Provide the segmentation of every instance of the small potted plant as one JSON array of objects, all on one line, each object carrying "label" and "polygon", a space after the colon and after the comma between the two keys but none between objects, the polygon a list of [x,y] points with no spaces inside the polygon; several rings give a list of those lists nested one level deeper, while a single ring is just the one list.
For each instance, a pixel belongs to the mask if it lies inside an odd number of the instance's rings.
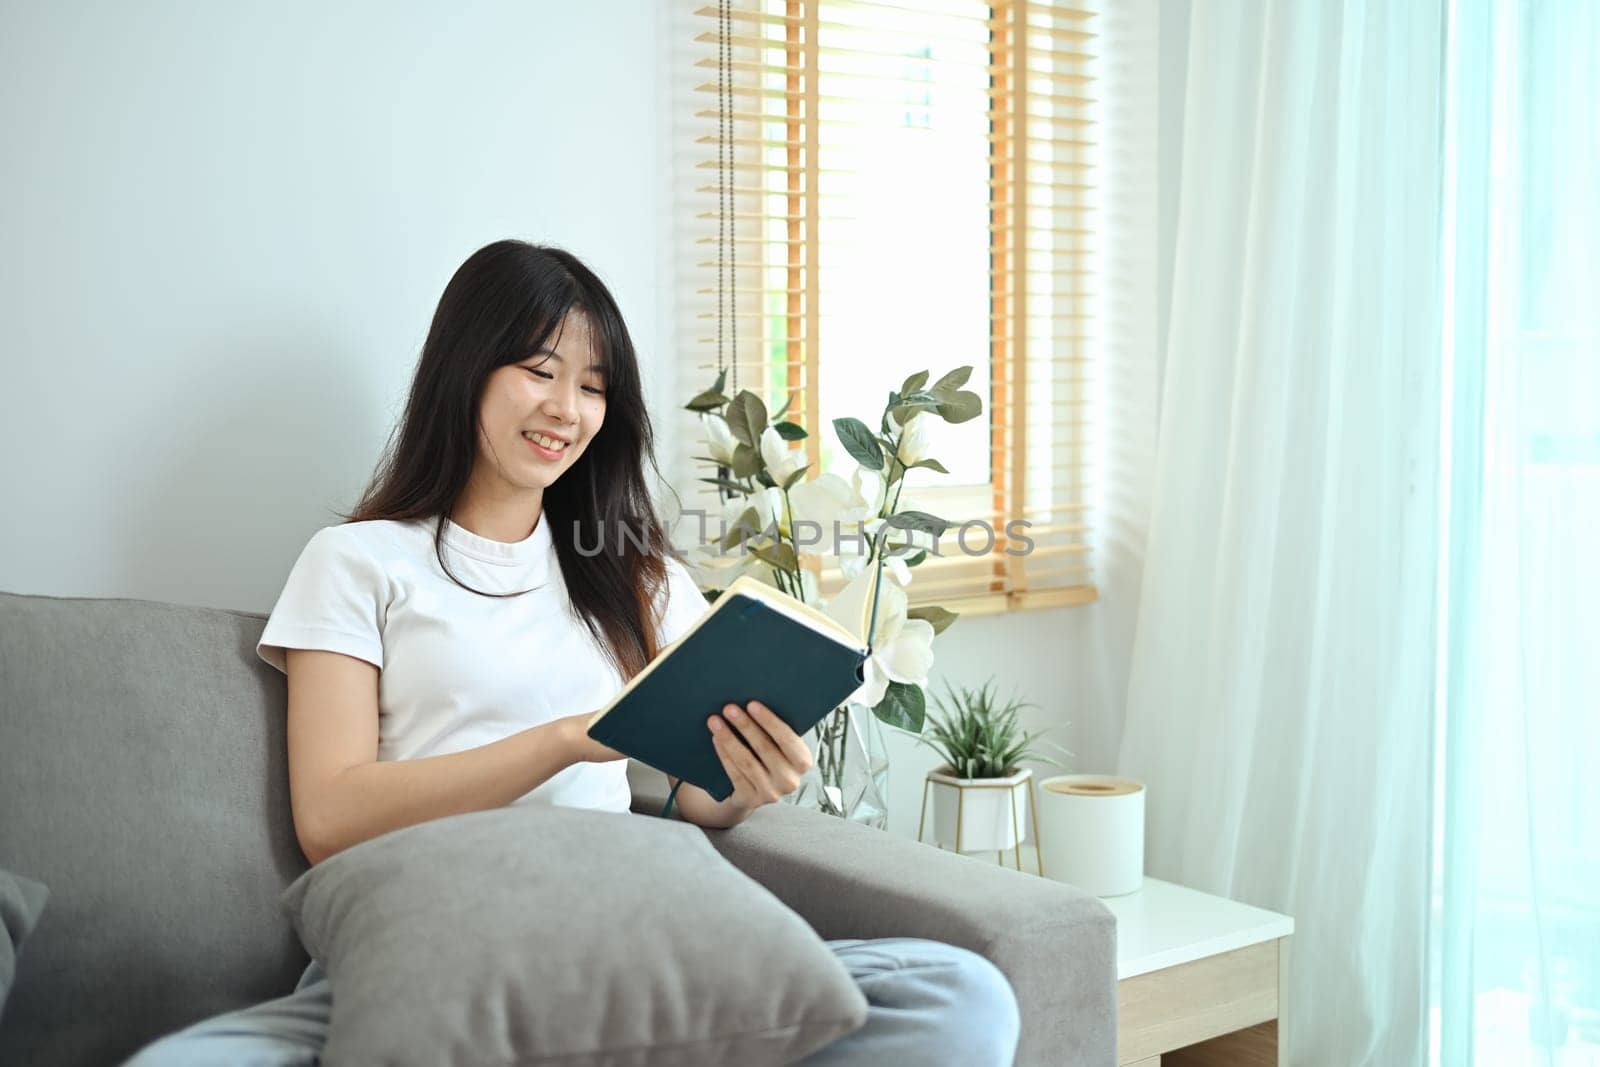
[{"label": "small potted plant", "polygon": [[[1017,847],[1025,839],[1032,815],[1029,804],[1032,769],[1019,769],[1018,762],[1026,757],[1064,768],[1063,764],[1034,750],[1041,734],[1018,733],[1017,715],[1022,708],[1037,706],[1013,698],[1001,704],[993,693],[993,677],[976,692],[959,686],[959,693],[946,682],[946,698],[934,698],[941,716],[930,710],[928,736],[917,738],[945,756],[945,764],[928,774],[924,794],[924,809],[929,788],[934,790],[934,843],[966,853]],[[1057,745],[1050,746],[1068,756],[1073,753]]]}]

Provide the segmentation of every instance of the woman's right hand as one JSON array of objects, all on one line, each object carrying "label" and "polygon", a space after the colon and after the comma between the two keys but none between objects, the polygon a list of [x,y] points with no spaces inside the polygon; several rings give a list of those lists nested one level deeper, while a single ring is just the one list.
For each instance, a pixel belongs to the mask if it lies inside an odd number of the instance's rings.
[{"label": "woman's right hand", "polygon": [[563,717],[555,721],[566,743],[568,750],[577,762],[607,762],[627,758],[626,754],[604,745],[589,737],[586,732],[587,723],[593,716],[593,712]]}]

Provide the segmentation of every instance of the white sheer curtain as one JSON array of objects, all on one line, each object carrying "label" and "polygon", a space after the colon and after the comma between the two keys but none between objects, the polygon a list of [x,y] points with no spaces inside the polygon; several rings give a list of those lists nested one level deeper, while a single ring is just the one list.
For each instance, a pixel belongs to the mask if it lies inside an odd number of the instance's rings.
[{"label": "white sheer curtain", "polygon": [[1176,248],[1151,519],[1119,769],[1148,783],[1148,873],[1294,915],[1287,1040],[1291,1064],[1418,1064],[1425,1054],[1431,717],[1433,696],[1439,373],[1438,196],[1442,178],[1443,0],[1247,4],[1196,2],[1190,17]]},{"label": "white sheer curtain", "polygon": [[1600,751],[1600,257],[1600,12],[1593,3],[1527,0],[1459,0],[1452,9],[1447,219],[1449,422],[1445,439],[1449,461],[1442,673],[1440,865],[1437,900],[1435,1061],[1445,1064],[1544,1065],[1600,1064],[1600,793],[1594,774]]}]

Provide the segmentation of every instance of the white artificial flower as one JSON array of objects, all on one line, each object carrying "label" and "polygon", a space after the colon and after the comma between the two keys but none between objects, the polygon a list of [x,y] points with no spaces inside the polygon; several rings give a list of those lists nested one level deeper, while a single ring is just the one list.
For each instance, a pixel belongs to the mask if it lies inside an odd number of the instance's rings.
[{"label": "white artificial flower", "polygon": [[794,596],[802,602],[811,605],[820,605],[820,593],[815,575],[809,570],[801,568],[801,591],[798,596],[793,592],[793,574],[786,574],[781,585],[778,576],[780,571],[751,554],[746,557],[754,565],[746,572],[761,582],[789,596]]},{"label": "white artificial flower", "polygon": [[707,412],[701,414],[702,425],[710,456],[721,466],[731,466],[737,442],[726,421],[721,415]]},{"label": "white artificial flower", "polygon": [[877,513],[883,490],[883,480],[881,475],[862,467],[858,466],[852,476],[851,482],[852,490],[859,501],[862,512],[858,517],[861,522]]},{"label": "white artificial flower", "polygon": [[902,426],[897,451],[901,463],[908,467],[927,458],[931,447],[934,421],[927,411],[918,411]]},{"label": "white artificial flower", "polygon": [[908,595],[894,582],[875,583],[875,571],[870,568],[853,580],[827,608],[828,614],[843,625],[865,636],[871,625],[870,615],[874,586],[877,585],[877,615],[871,654],[864,668],[864,684],[847,700],[873,707],[882,701],[891,681],[926,686],[933,663],[933,625],[925,620],[908,618]]},{"label": "white artificial flower", "polygon": [[837,551],[847,527],[840,517],[850,510],[853,502],[851,487],[835,474],[825,473],[814,479],[801,482],[788,492],[793,537],[807,542],[797,546],[804,559],[810,557],[832,558]]},{"label": "white artificial flower", "polygon": [[702,588],[725,588],[737,577],[748,574],[765,579],[765,573],[771,568],[750,552],[749,548],[738,544],[726,549],[722,548],[721,539],[735,528],[741,515],[748,509],[755,508],[756,518],[752,534],[762,534],[770,531],[777,520],[780,534],[787,530],[787,522],[783,520],[783,495],[778,489],[766,488],[747,497],[735,497],[723,502],[720,514],[716,520],[706,517],[700,531],[705,540],[688,551],[690,569]]},{"label": "white artificial flower", "polygon": [[861,496],[859,477],[848,484],[836,474],[826,473],[813,479],[799,483],[788,494],[793,520],[815,524],[815,528],[806,528],[805,537],[816,540],[804,547],[813,555],[848,560],[866,553],[866,542],[861,536],[861,526],[876,509],[876,503]]},{"label": "white artificial flower", "polygon": [[816,478],[799,483],[789,491],[789,500],[795,519],[814,522],[824,529],[824,543],[826,543],[834,523],[842,521],[841,517],[856,505],[857,498],[850,485],[837,475],[825,472]]},{"label": "white artificial flower", "polygon": [[701,589],[725,589],[738,577],[748,574],[760,577],[761,571],[767,569],[755,556],[735,550],[721,553],[717,544],[707,543],[690,550],[685,554],[688,568],[696,583]]},{"label": "white artificial flower", "polygon": [[808,569],[802,572],[802,587],[805,602],[812,605],[818,605],[822,604],[822,599],[817,576],[814,572]]},{"label": "white artificial flower", "polygon": [[[911,578],[910,568],[903,558],[896,556],[886,557],[884,563],[886,571],[901,587],[908,585]],[[843,557],[840,563],[841,572],[847,580],[853,580],[860,576],[868,567],[871,561],[864,555]]]},{"label": "white artificial flower", "polygon": [[804,465],[805,456],[802,451],[790,449],[779,433],[770,425],[763,430],[759,440],[760,453],[768,473],[779,486],[783,485],[792,474]]},{"label": "white artificial flower", "polygon": [[[880,621],[873,652],[866,665],[865,682],[855,698],[872,708],[881,702],[891,681],[926,687],[934,660],[932,645],[935,634],[933,626],[928,620],[910,618],[900,612]],[[903,591],[895,590],[895,594],[904,597]]]}]

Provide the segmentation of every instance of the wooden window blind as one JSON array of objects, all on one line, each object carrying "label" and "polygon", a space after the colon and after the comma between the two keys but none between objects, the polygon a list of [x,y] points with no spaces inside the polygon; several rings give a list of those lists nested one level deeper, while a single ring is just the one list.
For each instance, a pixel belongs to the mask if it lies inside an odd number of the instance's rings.
[{"label": "wooden window blind", "polygon": [[[913,371],[975,367],[967,387],[984,398],[984,414],[958,427],[939,424],[932,453],[951,473],[911,472],[902,501],[953,522],[908,588],[913,603],[940,603],[966,615],[1082,603],[1095,599],[1088,563],[1088,392],[1093,348],[1095,192],[1094,12],[1081,3],[853,2],[846,0],[717,0],[679,5],[673,15],[674,219],[679,406],[726,369],[726,393],[751,388],[809,432],[802,446],[812,475],[853,465],[833,435],[831,419],[849,415],[875,425],[888,393]],[[697,416],[677,407],[669,471],[685,505],[715,515],[722,503],[709,483]],[[843,580],[830,566],[819,576],[826,596]]]}]

